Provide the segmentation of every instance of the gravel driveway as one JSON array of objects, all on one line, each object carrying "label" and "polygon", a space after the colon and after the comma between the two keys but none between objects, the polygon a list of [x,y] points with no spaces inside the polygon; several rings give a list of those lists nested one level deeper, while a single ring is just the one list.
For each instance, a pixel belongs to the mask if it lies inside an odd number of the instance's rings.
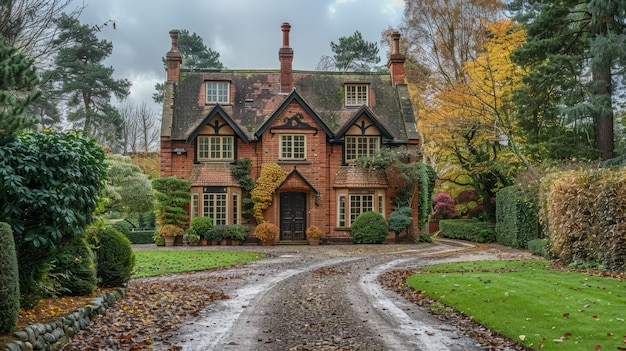
[{"label": "gravel driveway", "polygon": [[527,252],[514,250],[493,244],[477,245],[456,241],[441,239],[432,244],[344,245],[305,246],[182,247],[173,249],[235,250],[263,252],[269,255],[267,259],[232,268],[201,272],[190,275],[175,275],[142,279],[134,283],[151,283],[165,279],[192,279],[198,284],[218,284],[221,291],[230,298],[210,303],[197,317],[186,320],[177,329],[167,331],[166,343],[152,345],[154,349],[211,350],[435,350],[487,350],[474,339],[464,335],[453,325],[434,317],[395,293],[381,288],[377,278],[383,272],[396,269],[410,269],[441,262],[466,261],[492,259],[518,259],[531,257]]}]

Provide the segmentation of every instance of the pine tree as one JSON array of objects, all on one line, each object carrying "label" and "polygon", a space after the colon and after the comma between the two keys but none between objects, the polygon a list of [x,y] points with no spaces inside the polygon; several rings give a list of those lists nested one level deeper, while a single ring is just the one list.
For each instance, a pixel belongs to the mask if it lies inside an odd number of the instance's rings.
[{"label": "pine tree", "polygon": [[18,53],[16,49],[5,45],[4,41],[0,40],[0,145],[13,138],[13,133],[17,131],[25,129],[33,125],[34,121],[26,116],[24,113],[26,106],[36,100],[40,93],[33,90],[38,81],[35,69],[32,65],[31,61],[24,56]]}]

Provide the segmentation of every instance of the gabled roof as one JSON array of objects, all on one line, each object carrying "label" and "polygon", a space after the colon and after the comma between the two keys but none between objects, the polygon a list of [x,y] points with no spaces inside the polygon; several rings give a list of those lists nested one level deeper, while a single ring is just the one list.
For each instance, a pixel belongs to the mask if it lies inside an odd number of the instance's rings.
[{"label": "gabled roof", "polygon": [[247,136],[239,127],[230,117],[218,103],[211,111],[202,121],[191,133],[187,138],[186,142],[188,143],[195,139],[202,129],[211,122],[212,119],[218,115],[222,117],[231,128],[232,128],[236,135],[246,143],[249,143],[249,140]]},{"label": "gabled roof", "polygon": [[254,141],[285,108],[292,102],[297,101],[317,120],[323,121],[319,125],[332,140],[343,127],[353,119],[359,109],[345,105],[345,84],[363,83],[368,85],[371,100],[368,108],[392,138],[393,143],[403,144],[415,139],[419,139],[414,115],[406,86],[401,84],[392,85],[389,73],[370,72],[356,73],[314,71],[293,71],[293,84],[296,89],[287,95],[279,93],[280,81],[280,72],[276,70],[212,70],[208,71],[192,71],[180,73],[184,78],[172,88],[170,102],[164,103],[163,118],[165,136],[171,133],[171,140],[186,140],[197,131],[199,122],[204,120],[217,106],[203,102],[205,94],[205,81],[230,81],[231,94],[229,104],[219,105],[229,121],[237,125],[234,129],[246,136],[248,141]]},{"label": "gabled roof", "polygon": [[304,100],[296,90],[294,89],[285,99],[283,102],[270,117],[261,126],[255,133],[255,137],[259,138],[278,116],[280,116],[288,106],[290,103],[294,101],[301,105],[303,108],[324,131],[328,138],[332,139],[334,134],[326,124],[308,104]]},{"label": "gabled roof", "polygon": [[378,119],[370,109],[366,106],[362,106],[348,122],[337,132],[336,137],[337,141],[343,140],[345,134],[351,127],[355,125],[358,120],[362,117],[364,117],[372,123],[379,131],[383,139],[383,143],[389,143],[394,139],[390,132],[386,128]]},{"label": "gabled roof", "polygon": [[284,180],[277,188],[278,190],[284,184],[285,184],[290,181],[292,181],[294,177],[300,179],[305,185],[316,193],[318,194],[320,193],[316,187],[303,175],[297,170],[296,166],[294,166],[294,167],[287,175]]}]

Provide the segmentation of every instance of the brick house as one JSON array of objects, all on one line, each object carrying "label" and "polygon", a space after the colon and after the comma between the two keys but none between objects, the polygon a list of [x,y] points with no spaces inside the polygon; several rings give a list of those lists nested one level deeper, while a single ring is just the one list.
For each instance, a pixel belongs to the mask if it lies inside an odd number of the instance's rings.
[{"label": "brick house", "polygon": [[[161,175],[188,179],[191,184],[191,202],[187,209],[191,218],[198,216],[211,216],[216,224],[233,224],[256,225],[254,217],[242,215],[242,188],[230,172],[235,160],[247,158],[252,161],[251,177],[257,179],[263,163],[277,163],[289,174],[276,190],[271,206],[264,213],[264,219],[281,227],[280,241],[305,240],[305,229],[314,224],[324,231],[329,239],[348,238],[351,224],[360,213],[373,210],[388,216],[393,211],[394,183],[383,171],[372,171],[354,166],[355,159],[364,155],[372,155],[382,147],[396,147],[403,145],[412,150],[420,149],[416,121],[404,79],[404,56],[399,53],[399,33],[392,34],[392,53],[388,63],[389,73],[350,73],[292,70],[293,50],[289,46],[290,24],[282,23],[282,46],[279,50],[280,70],[214,70],[188,71],[181,67],[182,57],[177,48],[178,30],[170,31],[171,49],[167,54],[167,79],[162,118],[161,139]],[[415,223],[417,218],[417,199],[413,204]],[[418,232],[416,223],[412,232]]]}]

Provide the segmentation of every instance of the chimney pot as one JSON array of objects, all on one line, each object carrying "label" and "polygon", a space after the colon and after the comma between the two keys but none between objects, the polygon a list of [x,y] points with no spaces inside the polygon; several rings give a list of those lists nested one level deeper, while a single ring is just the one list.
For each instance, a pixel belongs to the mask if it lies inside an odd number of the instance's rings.
[{"label": "chimney pot", "polygon": [[394,86],[398,84],[404,84],[405,77],[404,66],[405,60],[405,56],[400,53],[399,44],[401,36],[399,32],[394,32],[391,34],[392,42],[392,49],[390,57],[388,62],[388,66],[391,76],[392,85]]},{"label": "chimney pot", "polygon": [[169,33],[171,40],[171,49],[167,52],[166,56],[167,66],[166,70],[167,72],[167,81],[179,81],[180,69],[182,62],[182,55],[179,51],[177,42],[179,34],[179,30],[173,28]]}]

